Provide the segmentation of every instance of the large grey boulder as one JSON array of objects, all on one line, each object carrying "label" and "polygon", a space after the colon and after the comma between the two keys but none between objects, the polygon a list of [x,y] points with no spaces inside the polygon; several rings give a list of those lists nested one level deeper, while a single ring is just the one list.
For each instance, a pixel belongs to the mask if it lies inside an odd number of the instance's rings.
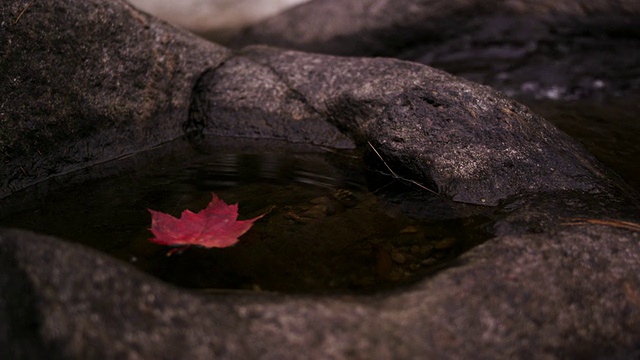
[{"label": "large grey boulder", "polygon": [[567,136],[519,104],[487,88],[421,65],[395,60],[322,56],[258,46],[232,51],[201,40],[135,10],[123,1],[76,0],[25,2],[15,0],[1,3],[0,84],[0,163],[2,204],[11,203],[11,193],[31,191],[28,186],[44,179],[146,149],[179,136],[206,134],[280,139],[332,147],[374,146],[402,176],[428,185],[443,197],[474,204],[503,205],[495,210],[494,238],[466,253],[446,269],[410,287],[372,296],[312,296],[254,293],[201,294],[169,286],[103,254],[60,239],[14,229],[0,229],[0,356],[10,359],[71,358],[356,358],[627,358],[640,356],[640,325],[639,232],[617,221],[569,226],[559,217],[620,218],[638,223],[637,195]]},{"label": "large grey boulder", "polygon": [[388,56],[422,63],[497,89],[531,107],[582,143],[603,162],[611,167],[637,189],[640,185],[640,172],[636,159],[640,154],[634,137],[627,135],[640,132],[640,126],[632,114],[638,111],[636,101],[640,93],[640,76],[637,70],[640,54],[640,3],[636,1],[596,1],[584,0],[538,1],[442,1],[438,0],[350,1],[316,0],[292,9],[246,29],[244,33],[225,43],[233,48],[251,44],[265,44],[319,53],[355,56]]},{"label": "large grey boulder", "polygon": [[[386,160],[398,164],[398,170],[416,181],[433,185],[435,190],[455,200],[474,204],[495,205],[506,197],[522,193],[560,190],[609,191],[614,187],[604,169],[575,142],[523,106],[502,96],[492,89],[473,84],[434,69],[407,62],[368,58],[356,59],[322,56],[252,46],[237,52],[233,58],[203,77],[197,87],[196,101],[200,113],[209,115],[192,124],[217,135],[276,136],[290,140],[337,146],[344,144],[335,128],[348,135],[360,144],[370,141]],[[269,120],[270,126],[256,129],[264,118]],[[283,104],[265,108],[263,104]]]},{"label": "large grey boulder", "polygon": [[0,198],[50,175],[72,171],[84,166],[105,161],[179,136],[182,132],[181,123],[186,122],[192,87],[202,72],[221,63],[230,53],[224,48],[207,42],[150,17],[124,2],[27,2],[11,1],[0,4],[1,26],[0,51],[0,96],[3,100],[0,116],[0,153],[3,159],[0,174]]},{"label": "large grey boulder", "polygon": [[81,358],[242,358],[293,359],[302,357],[375,359],[532,358],[630,359],[640,356],[640,282],[638,278],[640,243],[639,233],[598,226],[585,226],[554,233],[495,238],[463,255],[455,266],[399,293],[366,297],[304,296],[252,293],[200,295],[166,285],[104,255],[60,240],[22,231],[6,230],[0,232],[0,342],[2,359]]}]

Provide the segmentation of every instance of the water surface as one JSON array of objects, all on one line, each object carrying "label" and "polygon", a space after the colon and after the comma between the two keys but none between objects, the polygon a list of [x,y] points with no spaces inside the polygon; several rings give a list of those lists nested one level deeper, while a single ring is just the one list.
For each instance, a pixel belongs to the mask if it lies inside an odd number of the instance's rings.
[{"label": "water surface", "polygon": [[[299,293],[373,292],[413,283],[448,263],[460,254],[488,237],[489,220],[473,212],[458,211],[465,205],[449,206],[449,202],[430,193],[407,187],[392,177],[364,167],[357,151],[338,151],[268,140],[205,138],[194,143],[181,139],[146,152],[49,180],[7,198],[0,216],[0,225],[21,228],[53,235],[100,250],[170,283],[189,288],[212,290],[228,289],[263,290]],[[167,257],[170,248],[149,242],[150,208],[177,216],[185,209],[197,212],[207,206],[214,192],[228,204],[239,203],[240,220],[265,214],[235,246],[223,249],[191,248]]]}]

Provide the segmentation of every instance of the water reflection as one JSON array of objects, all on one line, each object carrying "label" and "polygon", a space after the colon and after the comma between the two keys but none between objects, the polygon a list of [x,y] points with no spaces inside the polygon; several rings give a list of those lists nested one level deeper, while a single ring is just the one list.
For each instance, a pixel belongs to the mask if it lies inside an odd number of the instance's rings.
[{"label": "water reflection", "polygon": [[289,154],[265,152],[260,154],[250,153],[221,153],[213,154],[205,160],[192,165],[186,169],[183,174],[172,174],[172,178],[181,178],[185,181],[195,181],[213,188],[224,188],[238,186],[255,182],[265,182],[284,185],[291,183],[297,183],[333,189],[341,186],[346,180],[328,164],[320,161],[316,158],[302,154]]}]

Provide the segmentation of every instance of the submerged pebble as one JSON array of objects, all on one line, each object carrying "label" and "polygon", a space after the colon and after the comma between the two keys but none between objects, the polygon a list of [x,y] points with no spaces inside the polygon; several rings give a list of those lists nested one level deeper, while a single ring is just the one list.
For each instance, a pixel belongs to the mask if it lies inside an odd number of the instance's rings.
[{"label": "submerged pebble", "polygon": [[435,249],[441,250],[450,248],[454,246],[457,242],[457,239],[453,237],[448,237],[436,242],[434,245]]}]

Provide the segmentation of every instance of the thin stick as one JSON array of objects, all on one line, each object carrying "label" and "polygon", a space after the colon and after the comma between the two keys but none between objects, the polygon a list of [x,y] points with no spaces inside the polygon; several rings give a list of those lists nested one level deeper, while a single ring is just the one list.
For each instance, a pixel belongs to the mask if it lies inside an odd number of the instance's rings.
[{"label": "thin stick", "polygon": [[615,227],[635,231],[640,231],[640,224],[632,222],[619,220],[600,219],[586,218],[562,218],[562,220],[566,220],[571,222],[560,223],[563,225],[571,226],[589,224],[603,225]]},{"label": "thin stick", "polygon": [[420,188],[432,193],[436,195],[440,195],[437,192],[413,180],[408,179],[400,176],[394,172],[380,154],[368,140],[367,142],[368,144],[375,153],[383,163],[393,177],[401,181],[407,182],[411,183]]},{"label": "thin stick", "polygon": [[19,14],[15,20],[14,21],[14,25],[16,24],[26,11],[32,4],[34,1],[35,0],[31,0]]}]

